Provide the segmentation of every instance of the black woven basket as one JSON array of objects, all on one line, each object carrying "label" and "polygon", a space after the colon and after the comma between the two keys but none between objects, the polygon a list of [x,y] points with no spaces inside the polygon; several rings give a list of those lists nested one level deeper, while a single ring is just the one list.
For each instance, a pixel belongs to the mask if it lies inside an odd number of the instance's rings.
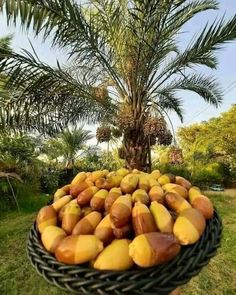
[{"label": "black woven basket", "polygon": [[34,223],[29,235],[27,247],[28,256],[32,264],[40,275],[44,277],[48,282],[57,286],[62,289],[78,294],[86,294],[93,295],[97,294],[104,295],[125,295],[123,294],[150,295],[167,294],[178,286],[185,284],[194,276],[198,274],[203,267],[208,264],[210,259],[215,256],[217,248],[219,247],[222,233],[222,222],[216,210],[212,219],[207,222],[207,226],[204,233],[199,241],[195,244],[191,246],[184,246],[179,254],[175,259],[168,263],[163,265],[146,269],[134,268],[132,270],[120,272],[104,271],[100,271],[92,269],[87,265],[67,265],[60,263],[51,255],[45,250],[40,241],[40,236]]}]

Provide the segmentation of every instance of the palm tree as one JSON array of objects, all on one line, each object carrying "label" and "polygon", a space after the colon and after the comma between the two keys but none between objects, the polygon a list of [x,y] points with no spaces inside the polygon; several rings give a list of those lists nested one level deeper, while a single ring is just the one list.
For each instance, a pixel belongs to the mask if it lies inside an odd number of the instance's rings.
[{"label": "palm tree", "polygon": [[23,122],[27,125],[27,116],[36,109],[35,124],[40,123],[44,114],[56,113],[61,124],[75,123],[81,120],[91,122],[100,122],[117,126],[122,130],[126,164],[130,168],[146,169],[147,165],[147,156],[151,146],[163,130],[159,125],[162,116],[170,110],[174,111],[182,118],[181,100],[177,94],[177,90],[187,90],[195,92],[207,102],[218,106],[222,100],[222,91],[214,77],[199,73],[196,67],[200,65],[212,69],[217,67],[217,51],[226,43],[236,39],[236,15],[229,20],[219,19],[210,25],[206,25],[198,35],[193,38],[185,49],[181,49],[178,40],[179,33],[183,33],[184,25],[200,12],[218,8],[218,2],[213,0],[91,0],[79,5],[76,0],[5,0],[0,2],[0,9],[6,13],[8,21],[16,22],[18,16],[25,29],[33,28],[36,36],[40,34],[54,46],[63,49],[68,55],[68,64],[62,67],[59,61],[55,68],[40,61],[36,53],[33,55],[26,51],[22,54],[7,52],[4,48],[0,48],[0,56],[4,57],[0,65],[0,69],[9,75],[8,87],[18,91],[18,96],[13,100],[14,108],[20,108],[19,116],[25,118]]},{"label": "palm tree", "polygon": [[[86,150],[86,142],[94,137],[90,134],[90,131],[84,130],[82,126],[78,128],[74,127],[71,129],[67,128],[56,137],[49,139],[46,143],[46,147],[44,144],[44,152],[45,152],[49,151],[49,155],[51,155],[51,151],[52,149],[57,157],[61,156],[63,157],[66,163],[66,168],[69,169],[73,169],[75,164],[75,160],[84,153],[84,150]],[[82,153],[78,153],[82,151]]]}]

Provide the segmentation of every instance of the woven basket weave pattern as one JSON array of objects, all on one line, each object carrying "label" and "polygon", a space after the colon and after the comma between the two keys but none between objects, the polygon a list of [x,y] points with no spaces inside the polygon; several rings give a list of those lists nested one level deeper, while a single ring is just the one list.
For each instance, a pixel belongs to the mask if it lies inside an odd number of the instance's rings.
[{"label": "woven basket weave pattern", "polygon": [[40,241],[40,236],[34,223],[29,235],[27,247],[28,256],[32,264],[40,275],[44,277],[48,282],[53,284],[64,290],[79,294],[84,294],[93,295],[97,294],[104,295],[122,295],[126,294],[141,295],[158,295],[167,294],[177,287],[186,283],[194,276],[198,274],[203,267],[208,264],[210,259],[216,254],[216,250],[220,246],[220,242],[222,231],[222,225],[220,217],[215,210],[214,216],[211,220],[207,221],[207,226],[204,233],[199,241],[195,245],[182,247],[180,254],[172,261],[163,265],[146,269],[134,268],[131,270],[123,272],[101,271],[95,270],[86,265],[66,265],[57,261],[54,256],[50,254],[45,250]]}]

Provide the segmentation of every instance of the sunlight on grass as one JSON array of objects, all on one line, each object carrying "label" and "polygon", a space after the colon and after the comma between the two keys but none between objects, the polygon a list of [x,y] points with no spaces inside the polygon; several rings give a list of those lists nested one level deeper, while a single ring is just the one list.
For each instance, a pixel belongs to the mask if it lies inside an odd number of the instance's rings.
[{"label": "sunlight on grass", "polygon": [[212,259],[208,266],[203,269],[199,275],[191,280],[187,285],[182,288],[184,295],[203,295],[207,294],[216,295],[236,295],[236,230],[235,225],[236,213],[235,209],[236,203],[236,196],[216,195],[212,195],[211,193],[210,197],[219,211],[222,218],[224,227],[223,232],[223,237],[221,247],[218,251],[217,256]]}]

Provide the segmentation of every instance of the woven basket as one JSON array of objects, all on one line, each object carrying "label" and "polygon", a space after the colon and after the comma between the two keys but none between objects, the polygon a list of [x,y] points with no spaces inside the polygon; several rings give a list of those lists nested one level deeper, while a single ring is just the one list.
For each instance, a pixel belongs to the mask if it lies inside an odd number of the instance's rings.
[{"label": "woven basket", "polygon": [[92,269],[87,265],[67,265],[60,263],[50,254],[45,250],[40,241],[40,236],[34,224],[30,231],[27,247],[28,256],[32,264],[40,275],[50,283],[55,285],[60,288],[78,294],[86,294],[93,295],[97,294],[104,295],[125,295],[123,294],[150,295],[167,294],[178,286],[185,284],[194,276],[198,274],[203,267],[208,264],[210,259],[216,254],[216,250],[220,245],[222,230],[222,222],[216,210],[214,216],[211,220],[207,221],[207,226],[204,233],[199,241],[195,245],[182,247],[180,254],[172,261],[163,265],[146,269],[134,268],[132,270],[120,272],[106,271],[100,271]]}]

